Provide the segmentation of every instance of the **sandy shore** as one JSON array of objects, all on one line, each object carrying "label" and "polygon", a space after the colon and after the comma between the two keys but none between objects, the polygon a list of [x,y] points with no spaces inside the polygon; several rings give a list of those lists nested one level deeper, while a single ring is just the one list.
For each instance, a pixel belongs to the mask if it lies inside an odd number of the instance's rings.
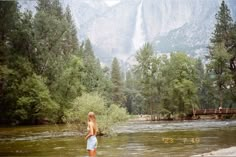
[{"label": "sandy shore", "polygon": [[193,157],[209,157],[207,156],[215,157],[213,156],[222,157],[236,157],[236,146],[233,147],[222,149],[215,151],[214,151],[207,153],[196,155],[190,156]]}]

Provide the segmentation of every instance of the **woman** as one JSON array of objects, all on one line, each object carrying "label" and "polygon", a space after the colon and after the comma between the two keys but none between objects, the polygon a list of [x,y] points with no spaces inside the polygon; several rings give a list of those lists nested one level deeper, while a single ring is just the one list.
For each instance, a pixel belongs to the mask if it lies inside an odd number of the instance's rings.
[{"label": "woman", "polygon": [[96,156],[97,140],[96,135],[98,128],[97,130],[97,125],[95,115],[93,112],[89,112],[88,115],[88,128],[87,126],[88,133],[86,137],[85,136],[85,140],[87,140],[87,149],[90,157],[94,157]]}]

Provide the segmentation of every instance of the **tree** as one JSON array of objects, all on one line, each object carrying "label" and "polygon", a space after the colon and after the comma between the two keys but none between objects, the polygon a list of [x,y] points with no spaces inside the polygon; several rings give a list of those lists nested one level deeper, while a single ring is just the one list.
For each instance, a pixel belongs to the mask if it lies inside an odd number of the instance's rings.
[{"label": "tree", "polygon": [[12,35],[12,38],[13,52],[17,54],[18,55],[25,57],[32,63],[34,63],[36,58],[35,57],[35,46],[36,46],[34,34],[33,21],[34,20],[33,15],[31,11],[27,11],[23,13],[22,14],[19,19],[19,22],[17,26],[17,32],[16,30],[13,37]]},{"label": "tree", "polygon": [[204,90],[207,90],[204,85],[204,81],[205,81],[207,74],[206,76],[204,66],[201,59],[199,57],[196,61],[196,63],[195,67],[197,75],[196,82],[195,82],[198,88],[199,103],[200,107],[201,108],[205,108],[202,106],[205,106],[207,97],[207,94],[205,93],[206,91]]},{"label": "tree", "polygon": [[130,70],[126,72],[125,87],[124,93],[126,98],[125,105],[129,113],[134,114],[140,114],[144,113],[144,99],[141,93],[139,80],[139,76],[136,74],[135,73],[133,69],[130,69]]},{"label": "tree", "polygon": [[[72,18],[71,12],[69,6],[67,6],[65,11],[65,15],[64,15],[67,22],[67,28],[68,30],[65,36],[65,42],[67,42],[67,49],[69,49],[69,52],[72,51],[71,53],[76,54],[78,54],[79,48],[79,40],[78,42],[76,27]],[[68,53],[68,50],[66,50],[64,51]]]},{"label": "tree", "polygon": [[65,53],[64,49],[67,43],[64,41],[66,33],[68,32],[66,19],[62,17],[57,13],[63,8],[55,2],[51,1],[39,0],[38,2],[37,11],[35,15],[33,27],[34,27],[35,41],[37,43],[36,48],[36,54],[35,69],[38,74],[48,78],[47,80],[47,84],[50,85],[55,81],[58,76],[63,68],[68,58],[70,50],[68,48]]},{"label": "tree", "polygon": [[87,39],[84,44],[84,46],[82,52],[82,57],[85,69],[85,74],[83,78],[83,84],[85,87],[87,92],[92,92],[97,91],[99,87],[99,83],[102,79],[103,75],[100,75],[103,73],[100,64],[99,60],[95,57],[91,43],[89,39]]},{"label": "tree", "polygon": [[59,109],[57,114],[58,118],[58,122],[63,122],[65,114],[66,111],[70,109],[72,105],[71,103],[76,97],[81,96],[84,91],[84,87],[82,83],[82,79],[84,74],[84,68],[82,62],[82,61],[79,57],[75,56],[71,56],[71,57],[64,69],[61,73],[60,77],[53,83],[52,91],[54,92],[53,97],[59,105]]},{"label": "tree", "polygon": [[197,108],[198,108],[198,103],[197,86],[196,82],[197,76],[197,72],[195,68],[196,62],[193,58],[189,57],[184,53],[176,52],[178,53],[172,53],[170,57],[170,59],[163,58],[163,62],[164,64],[162,70],[162,75],[164,80],[164,84],[161,93],[163,94],[162,99],[162,103],[164,108],[168,110],[171,113],[178,113],[181,117],[189,113],[193,110]]},{"label": "tree", "polygon": [[1,123],[2,119],[8,119],[8,118],[3,116],[7,114],[5,111],[8,110],[8,105],[10,106],[10,105],[5,103],[6,82],[8,81],[8,77],[12,72],[12,71],[8,66],[9,62],[10,64],[9,58],[12,54],[12,46],[13,48],[12,41],[12,37],[15,32],[16,32],[18,23],[19,23],[19,17],[20,15],[17,2],[15,1],[0,1],[0,24],[1,22],[0,29],[0,109],[1,111],[0,121]]},{"label": "tree", "polygon": [[223,96],[224,90],[228,88],[229,84],[230,81],[232,77],[231,77],[229,68],[227,63],[231,56],[228,54],[226,49],[224,45],[224,43],[222,43],[218,45],[215,45],[214,49],[211,51],[211,55],[210,62],[208,65],[208,70],[213,71],[213,73],[215,76],[215,78],[214,78],[216,82],[214,83],[217,85],[219,94],[218,93],[219,101],[219,106],[223,107]]},{"label": "tree", "polygon": [[56,114],[58,109],[58,104],[54,102],[51,98],[50,93],[47,87],[44,83],[43,77],[42,79],[41,77],[34,74],[32,76],[28,76],[25,80],[22,80],[22,82],[19,86],[18,90],[18,98],[16,104],[16,108],[14,111],[14,117],[18,122],[30,124],[36,124],[43,120],[47,120],[56,122],[56,118],[57,118]]},{"label": "tree", "polygon": [[212,38],[211,37],[210,53],[214,50],[211,50],[217,47],[216,45],[221,45],[219,44],[224,43],[225,48],[228,54],[229,52],[230,56],[230,57],[228,61],[229,62],[229,66],[227,67],[231,70],[233,81],[234,79],[234,85],[231,86],[231,87],[233,91],[236,87],[236,43],[236,26],[233,22],[230,12],[230,11],[224,0],[223,0],[221,4],[220,8],[217,14],[216,15],[216,20],[215,29]]},{"label": "tree", "polygon": [[63,14],[62,7],[59,1],[60,0],[47,1],[49,0],[38,0],[37,3],[37,4],[36,8],[38,12],[45,12],[46,14],[54,16],[61,19],[62,17],[63,19]]},{"label": "tree", "polygon": [[34,124],[44,119],[48,119],[49,120],[54,121],[56,118],[54,113],[58,110],[58,104],[53,101],[43,78],[35,74],[33,71],[31,63],[25,58],[14,55],[13,54],[12,58],[14,58],[14,62],[9,63],[7,67],[0,73],[5,79],[3,86],[3,95],[1,98],[1,104],[0,108],[3,113],[0,117],[1,122],[6,123],[21,123]]},{"label": "tree", "polygon": [[144,96],[146,105],[146,112],[152,115],[152,119],[157,106],[154,105],[160,104],[158,102],[159,97],[158,95],[160,91],[159,88],[161,86],[157,86],[158,82],[157,79],[159,76],[158,72],[158,68],[159,60],[154,56],[154,52],[151,44],[147,43],[137,52],[136,59],[138,63],[138,65],[134,68],[136,69],[135,71],[139,73],[140,73],[141,77],[140,79],[142,95]]},{"label": "tree", "polygon": [[216,15],[216,20],[215,29],[213,33],[213,35],[211,39],[211,43],[215,44],[218,43],[224,42],[227,49],[228,48],[231,46],[230,39],[230,35],[233,24],[233,22],[232,18],[230,14],[230,11],[224,0],[223,0],[221,4],[220,8],[217,14]]},{"label": "tree", "polygon": [[120,68],[119,63],[117,59],[118,58],[114,58],[112,62],[111,78],[112,84],[112,99],[115,104],[121,104],[119,105],[123,104],[124,100],[125,100],[123,90],[123,86],[121,78]]},{"label": "tree", "polygon": [[4,43],[5,45],[4,41],[6,41],[10,39],[10,36],[11,32],[15,30],[16,28],[19,16],[19,12],[18,5],[16,1],[0,1],[0,11],[1,9],[0,16],[0,24],[1,22],[0,29],[0,43],[2,44]]},{"label": "tree", "polygon": [[[217,14],[216,15],[216,21],[215,28],[211,41],[209,53],[210,53],[210,66],[209,64],[210,69],[214,69],[214,75],[215,73],[217,79],[216,83],[218,88],[220,101],[220,106],[222,106],[224,94],[226,87],[224,87],[227,83],[227,85],[231,92],[232,98],[235,97],[234,92],[235,94],[236,82],[236,39],[236,27],[234,23],[230,14],[230,11],[228,7],[225,2],[226,1],[222,1],[221,5]],[[231,77],[229,73],[229,72],[226,68],[230,69]]]}]

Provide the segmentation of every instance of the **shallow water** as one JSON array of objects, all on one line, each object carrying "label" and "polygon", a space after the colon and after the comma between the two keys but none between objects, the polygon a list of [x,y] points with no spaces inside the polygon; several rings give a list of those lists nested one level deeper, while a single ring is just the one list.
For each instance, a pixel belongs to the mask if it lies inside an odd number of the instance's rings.
[{"label": "shallow water", "polygon": [[[158,156],[162,157],[177,156],[189,156],[194,154],[198,154],[232,146],[236,146],[236,121],[195,121],[173,122],[158,122],[136,121],[129,121],[129,122],[121,124],[113,129],[117,132],[117,135],[112,137],[98,137],[98,147],[97,154],[101,157],[107,157],[111,156],[118,157],[149,157]],[[10,156],[14,157],[19,156],[33,157],[33,156],[56,157],[82,157],[87,156],[86,147],[86,142],[81,134],[72,127],[65,125],[51,125],[45,126],[31,126],[3,128],[0,128],[0,156]]]}]

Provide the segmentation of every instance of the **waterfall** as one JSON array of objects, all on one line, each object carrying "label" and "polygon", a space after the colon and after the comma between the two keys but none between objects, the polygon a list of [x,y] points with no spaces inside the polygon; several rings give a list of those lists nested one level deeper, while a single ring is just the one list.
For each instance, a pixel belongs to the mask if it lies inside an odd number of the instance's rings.
[{"label": "waterfall", "polygon": [[143,22],[143,17],[142,15],[143,11],[142,13],[143,0],[141,0],[140,3],[137,8],[136,21],[135,28],[132,40],[133,47],[132,52],[133,50],[133,53],[143,46],[143,45],[145,42],[145,37],[142,26]]}]

